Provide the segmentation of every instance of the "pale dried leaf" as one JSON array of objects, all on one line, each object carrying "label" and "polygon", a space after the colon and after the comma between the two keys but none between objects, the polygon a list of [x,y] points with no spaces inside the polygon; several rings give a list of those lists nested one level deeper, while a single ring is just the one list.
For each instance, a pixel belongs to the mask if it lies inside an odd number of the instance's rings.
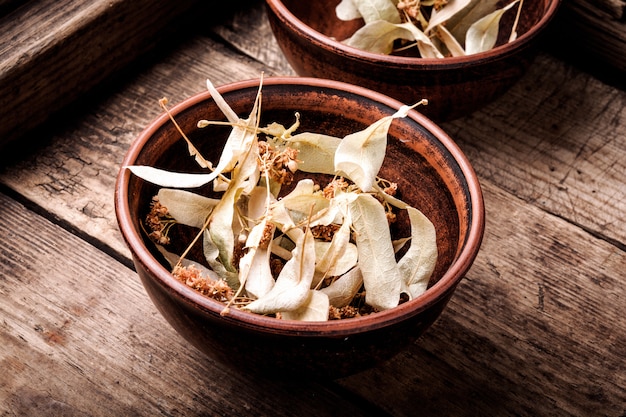
[{"label": "pale dried leaf", "polygon": [[425,291],[436,264],[438,255],[436,240],[436,233],[435,228],[431,221],[420,211],[412,207],[407,207],[408,212],[411,224],[411,243],[409,248],[398,263],[399,267],[412,298],[417,297]]},{"label": "pale dried leaf", "polygon": [[287,320],[310,321],[327,321],[328,319],[329,309],[330,303],[327,295],[318,291],[313,290],[309,290],[307,299],[305,301],[298,309],[291,311],[286,311],[282,312],[282,318]]},{"label": "pale dried leaf", "polygon": [[401,19],[399,11],[393,1],[389,0],[352,0],[362,18],[363,18],[366,24],[376,21],[383,20],[392,23],[400,23]]},{"label": "pale dried leaf", "polygon": [[259,298],[267,294],[271,289],[275,282],[271,272],[270,263],[270,257],[271,251],[267,248],[259,248],[260,243],[267,231],[266,227],[268,223],[267,219],[264,219],[251,229],[246,242],[247,251],[240,260],[239,265],[239,283],[244,286],[249,296],[255,298]]},{"label": "pale dried leaf", "polygon": [[125,167],[128,169],[135,175],[149,182],[163,187],[180,188],[195,188],[203,186],[214,180],[216,176],[213,173],[209,174],[196,174],[173,172],[168,171],[149,166],[137,165]]},{"label": "pale dried leaf", "polygon": [[288,146],[298,150],[298,169],[304,172],[315,173],[320,173],[332,175],[335,173],[334,168],[334,153],[342,139],[332,136],[308,132],[304,132],[293,136],[287,139]]},{"label": "pale dried leaf", "polygon": [[295,224],[289,212],[284,205],[280,204],[272,204],[268,216],[272,223],[276,225],[282,232],[287,234],[291,237],[290,232],[297,233],[298,229]]},{"label": "pale dried leaf", "polygon": [[330,305],[339,308],[343,307],[351,303],[354,297],[360,289],[363,283],[363,277],[360,268],[355,267],[337,279],[333,281],[330,285],[319,290],[327,295],[329,299]]},{"label": "pale dried leaf", "polygon": [[508,42],[512,42],[517,39],[518,36],[517,29],[518,26],[523,4],[523,0],[520,0],[519,3],[518,9],[516,15],[511,31],[508,41]]},{"label": "pale dried leaf", "polygon": [[301,237],[302,231],[298,226],[322,215],[327,212],[329,201],[319,194],[313,194],[315,189],[313,181],[309,179],[304,179],[299,182],[291,193],[288,194],[279,200],[273,201],[269,208],[269,212],[268,216],[271,222],[277,226],[281,231],[290,237],[293,241],[297,241]]},{"label": "pale dried leaf", "polygon": [[406,116],[409,110],[416,105],[411,106],[402,106],[397,112],[390,116],[383,117],[369,126],[364,130],[347,135],[341,142],[337,148],[334,159],[335,163],[335,169],[338,173],[342,173],[355,183],[360,189],[366,192],[371,191],[375,184],[375,180],[384,159],[387,145],[387,133],[393,119]]},{"label": "pale dried leaf", "polygon": [[272,206],[283,205],[290,213],[290,215],[296,224],[307,220],[309,217],[314,216],[321,211],[327,209],[329,205],[329,200],[324,197],[321,193],[317,193],[314,182],[310,179],[303,179],[297,183],[296,187],[287,195],[273,203]]},{"label": "pale dried leaf", "polygon": [[397,25],[406,29],[411,32],[417,44],[418,49],[422,58],[444,58],[443,54],[440,51],[427,35],[411,22],[407,22],[399,25]]},{"label": "pale dried leaf", "polygon": [[237,272],[232,270],[227,270],[223,264],[219,259],[219,248],[215,245],[211,239],[209,231],[205,230],[203,234],[203,253],[210,267],[219,277],[227,282],[232,289],[237,290],[240,286]]},{"label": "pale dried leaf", "polygon": [[[229,199],[222,200],[223,204],[218,204],[212,214],[208,230],[211,240],[218,250],[218,256],[215,260],[219,261],[223,265],[225,269],[231,272],[236,272],[236,268],[233,264],[233,251],[235,239],[234,233],[232,225],[234,217],[234,202]],[[206,259],[210,264],[213,260]]]},{"label": "pale dried leaf", "polygon": [[[245,120],[238,120],[239,125],[234,125],[225,145],[219,160],[218,164],[212,172],[208,174],[200,174],[180,173],[163,170],[149,166],[128,166],[127,168],[136,175],[141,178],[152,183],[163,187],[180,188],[196,188],[210,183],[223,173],[232,170],[239,160],[247,157],[256,139],[256,132],[254,129],[256,121],[256,115],[257,107],[255,106],[250,118]],[[252,180],[254,186],[256,181]]]},{"label": "pale dried leaf", "polygon": [[233,264],[233,251],[235,240],[233,225],[235,210],[235,205],[241,189],[229,188],[224,194],[220,202],[214,209],[211,215],[208,231],[212,243],[218,250],[218,256],[214,259],[206,259],[212,267],[214,261],[219,261],[228,272],[236,272],[236,268]]},{"label": "pale dried leaf", "polygon": [[472,24],[487,15],[497,10],[499,0],[473,0],[465,8],[457,13],[445,23],[445,28],[464,46],[467,31]]},{"label": "pale dried leaf", "polygon": [[257,140],[257,124],[259,107],[260,87],[253,107],[248,118],[244,119],[239,118],[222,97],[209,80],[207,80],[207,87],[217,105],[232,125],[232,129],[228,137],[221,154],[217,165],[214,170],[213,174],[218,175],[222,173],[231,171],[237,162],[242,162],[241,160],[246,158],[246,154],[250,152],[251,144]]},{"label": "pale dried leaf", "polygon": [[424,32],[427,33],[431,31],[434,28],[440,25],[450,19],[470,4],[471,0],[449,0],[441,9],[437,10],[433,8],[431,16],[427,27]]},{"label": "pale dried leaf", "polygon": [[392,242],[394,248],[394,252],[396,253],[400,251],[411,239],[410,237],[405,237],[403,238],[397,239]]},{"label": "pale dried leaf", "polygon": [[465,50],[453,35],[447,30],[445,26],[442,25],[437,28],[437,34],[440,39],[451,54],[451,55],[456,57],[461,56],[465,56]]},{"label": "pale dried leaf", "polygon": [[242,271],[247,274],[244,287],[248,295],[253,298],[259,298],[264,296],[271,290],[274,285],[275,281],[272,275],[270,264],[270,258],[271,252],[267,247],[261,249],[257,249],[251,252],[247,252],[240,261],[240,282],[241,280]]},{"label": "pale dried leaf", "polygon": [[268,217],[271,222],[294,242],[299,241],[304,233],[302,229],[297,227],[292,217],[292,213],[280,201],[271,204],[269,208]]},{"label": "pale dried leaf", "polygon": [[392,308],[398,305],[403,279],[395,259],[391,236],[383,206],[372,196],[368,194],[360,194],[349,206],[359,257],[359,266],[361,270],[366,291],[366,302],[374,308],[381,310]]},{"label": "pale dried leaf", "polygon": [[193,193],[187,191],[169,188],[161,188],[157,195],[160,203],[167,208],[169,213],[178,223],[192,227],[198,228],[202,228],[207,218],[210,214],[215,206],[219,203],[219,200],[210,198]]},{"label": "pale dried leaf", "polygon": [[356,246],[350,242],[350,224],[345,221],[334,234],[331,242],[321,241],[316,241],[316,250],[317,256],[316,271],[320,273],[325,277],[329,277],[342,275],[355,266],[358,260],[358,252]]},{"label": "pale dried leaf", "polygon": [[251,128],[253,120],[243,120],[241,125],[234,125],[228,137],[221,154],[218,163],[213,172],[217,177],[217,175],[231,171],[235,166],[235,165],[241,158],[245,158],[244,154],[249,151],[251,142],[256,139],[256,133]]},{"label": "pale dried leaf", "polygon": [[208,230],[211,242],[218,248],[218,257],[213,259],[207,259],[210,265],[215,261],[219,261],[227,271],[236,272],[236,268],[233,264],[233,253],[235,241],[235,232],[233,226],[235,219],[235,206],[238,198],[241,192],[241,188],[229,188],[224,194],[220,202],[214,209],[211,215]]},{"label": "pale dried leaf", "polygon": [[393,206],[401,209],[405,209],[408,205],[406,203],[399,199],[394,196],[388,194],[377,184],[374,185],[374,189],[378,194],[378,196],[383,198],[384,201]]},{"label": "pale dried leaf", "polygon": [[389,54],[393,52],[394,42],[399,39],[403,39],[411,41],[415,41],[415,36],[409,26],[416,27],[413,25],[396,24],[383,20],[379,20],[368,23],[360,28],[350,37],[343,41],[346,45],[370,52],[384,54]]},{"label": "pale dried leaf", "polygon": [[213,181],[212,185],[215,192],[223,192],[227,189],[230,182],[231,181],[227,178],[218,175]]},{"label": "pale dried leaf", "polygon": [[218,107],[226,117],[229,122],[235,124],[239,122],[239,117],[232,109],[217,90],[208,78],[206,81],[207,88],[213,99]]},{"label": "pale dried leaf", "polygon": [[314,239],[310,230],[307,229],[300,240],[296,242],[296,246],[292,253],[292,257],[284,266],[276,280],[272,289],[262,297],[241,308],[259,314],[271,314],[281,312],[298,310],[307,301],[313,276],[315,265],[315,256]]},{"label": "pale dried leaf", "polygon": [[341,224],[348,220],[344,220],[348,214],[348,204],[356,198],[357,198],[358,194],[351,192],[340,192],[333,197],[329,202],[329,206],[326,210],[318,212],[318,215],[312,217],[310,223],[310,227],[321,225],[327,226],[332,223]]},{"label": "pale dried leaf", "polygon": [[266,187],[257,186],[248,195],[247,201],[245,201],[245,206],[246,216],[248,219],[248,225],[251,229],[257,222],[268,214],[270,204],[276,201],[273,195],[269,193]]},{"label": "pale dried leaf", "polygon": [[501,18],[504,13],[515,5],[520,0],[516,0],[503,8],[489,14],[471,25],[466,34],[465,47],[467,54],[473,54],[487,51],[493,48],[497,40],[499,28],[499,23]]},{"label": "pale dried leaf", "polygon": [[335,11],[338,18],[341,20],[347,21],[357,19],[362,17],[356,5],[353,0],[342,0],[336,7]]}]

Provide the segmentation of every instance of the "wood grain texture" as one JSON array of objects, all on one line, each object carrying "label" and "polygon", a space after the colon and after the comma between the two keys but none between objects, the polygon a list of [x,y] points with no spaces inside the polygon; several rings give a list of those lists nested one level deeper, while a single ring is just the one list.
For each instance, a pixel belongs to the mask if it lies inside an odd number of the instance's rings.
[{"label": "wood grain texture", "polygon": [[591,233],[618,244],[623,250],[626,239],[626,192],[624,188],[626,165],[623,156],[626,152],[626,92],[612,88],[573,68],[546,55],[540,55],[534,67],[505,97],[466,118],[441,125],[462,146],[480,177],[489,180],[522,199],[587,230]]},{"label": "wood grain texture", "polygon": [[305,415],[336,416],[360,416],[377,415],[376,407],[368,409],[341,396],[342,389],[333,384],[327,386],[311,383],[292,384],[234,372],[211,361],[193,347],[188,346],[160,315],[149,300],[135,273],[90,245],[0,193],[0,235],[4,237],[0,250],[1,278],[0,329],[0,416],[118,416],[263,415],[282,416]]},{"label": "wood grain texture", "polygon": [[0,17],[2,17],[8,14],[14,10],[21,5],[31,0],[0,0]]},{"label": "wood grain texture", "polygon": [[565,0],[562,5],[553,33],[553,43],[551,49],[570,60],[600,75],[610,74],[623,87],[626,83],[623,79],[623,75],[626,71],[626,0]]},{"label": "wood grain texture", "polygon": [[136,58],[151,49],[163,35],[170,34],[166,27],[194,4],[194,0],[182,0],[174,2],[160,2],[152,0],[99,0],[95,1],[57,0],[31,0],[0,18],[0,107],[4,109],[3,121],[0,125],[0,146],[13,141],[60,109],[69,104],[112,74],[122,69]]},{"label": "wood grain texture", "polygon": [[[469,157],[484,187],[487,227],[481,252],[439,321],[410,349],[378,368],[336,382],[325,388],[270,385],[270,396],[264,381],[252,381],[224,369],[183,344],[152,307],[133,272],[96,249],[101,248],[128,265],[128,254],[115,225],[112,192],[118,166],[130,142],[160,111],[156,100],[165,95],[174,103],[203,90],[206,77],[218,85],[260,75],[290,74],[264,20],[262,1],[215,27],[205,28],[151,65],[138,67],[134,76],[38,132],[41,146],[0,165],[0,182],[13,196],[65,228],[54,226],[3,195],[0,200],[0,265],[1,314],[0,331],[2,368],[11,370],[0,378],[0,415],[20,415],[44,406],[49,414],[62,409],[69,415],[97,413],[94,403],[108,401],[119,415],[293,415],[285,400],[302,407],[302,415],[366,415],[364,409],[396,416],[485,416],[621,416],[626,415],[626,282],[623,277],[626,264],[626,168],[622,157],[626,147],[625,93],[546,53],[540,54],[528,73],[505,97],[470,116],[442,125]],[[81,397],[71,389],[89,393]],[[71,234],[82,235],[91,245]]]},{"label": "wood grain texture", "polygon": [[[204,90],[208,77],[217,85],[231,81],[258,77],[264,69],[267,75],[271,75],[270,71],[254,61],[244,59],[217,43],[208,39],[201,38],[165,57],[162,62],[139,76],[127,86],[111,93],[103,102],[82,107],[83,115],[67,130],[62,129],[52,136],[52,145],[43,147],[5,171],[6,184],[19,191],[22,196],[54,213],[77,230],[87,231],[89,235],[103,242],[114,251],[128,258],[128,251],[118,232],[113,210],[113,190],[120,163],[129,144],[161,111],[157,101],[165,95],[173,104]],[[25,140],[35,142],[41,138],[27,135]]]},{"label": "wood grain texture", "polygon": [[282,54],[276,41],[271,31],[269,22],[265,15],[264,2],[254,2],[246,9],[242,9],[234,11],[229,19],[222,24],[215,26],[212,30],[228,43],[235,45],[238,51],[257,60],[274,69],[274,72],[280,75],[288,75],[295,76],[296,74]]}]

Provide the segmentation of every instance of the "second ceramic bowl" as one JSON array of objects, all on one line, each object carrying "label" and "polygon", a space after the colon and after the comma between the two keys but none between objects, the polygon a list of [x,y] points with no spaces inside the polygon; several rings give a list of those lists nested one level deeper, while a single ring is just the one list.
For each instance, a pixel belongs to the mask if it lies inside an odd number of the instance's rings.
[{"label": "second ceramic bowl", "polygon": [[266,0],[268,18],[275,37],[287,60],[298,75],[334,79],[365,87],[386,94],[410,105],[426,97],[431,103],[420,111],[436,122],[441,122],[469,114],[502,95],[525,73],[536,54],[537,41],[552,20],[557,11],[560,0],[525,0],[519,22],[517,39],[484,52],[460,57],[438,58],[422,58],[371,53],[348,46],[340,42],[352,34],[362,24],[362,20],[342,21],[336,17],[335,8],[341,0]]}]

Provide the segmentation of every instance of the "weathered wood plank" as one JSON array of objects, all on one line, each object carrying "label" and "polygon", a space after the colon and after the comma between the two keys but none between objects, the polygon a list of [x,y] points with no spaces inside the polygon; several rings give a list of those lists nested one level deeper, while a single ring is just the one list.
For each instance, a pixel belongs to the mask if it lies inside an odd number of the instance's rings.
[{"label": "weathered wood plank", "polygon": [[[626,283],[623,272],[626,262],[626,252],[588,234],[566,222],[518,200],[487,181],[484,188],[487,212],[486,236],[477,260],[466,278],[459,286],[442,317],[409,351],[401,354],[383,366],[362,374],[360,379],[344,379],[341,384],[367,398],[373,398],[391,414],[397,416],[475,416],[479,415],[502,416],[622,416],[626,410],[626,315]],[[384,385],[362,381],[385,381]]]},{"label": "weathered wood plank", "polygon": [[379,415],[371,404],[369,410],[342,397],[340,388],[331,384],[324,386],[305,383],[293,384],[236,373],[213,362],[182,339],[159,314],[148,298],[135,273],[76,237],[0,193],[0,262],[2,266],[0,316],[0,416],[149,416],[232,415],[291,416],[295,415],[352,416]]},{"label": "weathered wood plank", "polygon": [[100,0],[96,1],[56,0],[31,0],[0,18],[0,106],[3,110],[3,120],[0,126],[0,146],[14,140],[30,129],[44,121],[52,114],[75,100],[110,75],[123,68],[133,60],[152,48],[158,40],[172,33],[168,26],[182,14],[188,11],[196,1],[184,0],[173,2],[162,2],[151,0]]},{"label": "weathered wood plank", "polygon": [[584,11],[586,14],[599,16],[603,18],[610,18],[618,21],[621,20],[626,9],[626,2],[623,0],[571,0],[565,2],[567,8],[572,7],[576,7]]},{"label": "weathered wood plank", "polygon": [[[495,413],[499,415],[541,415],[560,414],[585,415],[594,410],[603,415],[616,415],[624,402],[626,331],[626,282],[611,273],[626,265],[626,254],[599,240],[589,248],[586,234],[536,208],[530,210],[520,201],[488,184],[485,191],[489,222],[482,252],[439,322],[413,348],[380,368],[341,380],[341,384],[382,407],[392,415],[470,415]],[[3,340],[4,352],[21,352],[20,356],[2,357],[6,369],[15,370],[5,402],[13,412],[35,407],[76,407],[89,414],[94,403],[68,394],[67,383],[89,387],[90,399],[114,400],[113,411],[139,413],[139,403],[148,413],[156,407],[200,407],[195,398],[201,398],[209,407],[226,406],[217,398],[201,396],[202,390],[224,394],[224,383],[234,389],[247,381],[229,381],[235,377],[184,345],[150,305],[135,275],[59,228],[54,227],[3,197],[0,233],[7,237],[1,261],[6,271],[2,282],[3,306]],[[170,393],[160,404],[152,404],[144,381],[150,381],[151,390]],[[32,389],[31,380],[42,380],[48,394]],[[201,378],[200,387],[185,385]],[[576,368],[576,373],[562,373],[563,368]],[[185,392],[170,391],[169,383]],[[188,375],[190,379],[178,380],[177,375]],[[263,394],[246,392],[246,398]],[[27,367],[27,363],[39,363],[39,367]],[[92,341],[101,340],[96,349]]]},{"label": "weathered wood plank", "polygon": [[564,0],[555,27],[551,34],[551,50],[598,75],[610,77],[623,88],[626,84],[623,76],[626,71],[626,0]]},{"label": "weathered wood plank", "polygon": [[226,43],[234,45],[238,51],[255,59],[274,69],[275,73],[281,75],[291,75],[295,76],[296,74],[282,54],[278,45],[273,35],[267,18],[265,14],[265,2],[256,2],[251,4],[248,8],[234,11],[228,20],[224,21],[223,24],[214,26],[211,30],[224,39]]},{"label": "weathered wood plank", "polygon": [[[543,53],[525,78],[504,98],[471,116],[445,125],[445,129],[462,145],[482,179],[487,207],[487,230],[481,254],[439,322],[413,348],[378,369],[339,381],[342,386],[394,415],[579,415],[622,415],[626,411],[624,358],[626,342],[626,291],[622,273],[626,265],[624,225],[624,138],[624,92],[613,88]],[[100,101],[85,108],[71,119],[62,121],[56,131],[44,135],[51,141],[36,153],[22,155],[21,162],[5,164],[0,171],[0,181],[44,211],[118,252],[120,258],[127,256],[113,218],[112,193],[117,166],[130,141],[159,111],[156,100],[165,94],[175,103],[202,89],[207,76],[218,84],[257,76],[262,69],[269,75],[285,70],[275,49],[256,50],[251,39],[238,41],[239,29],[248,19],[236,14],[234,22],[215,30],[235,47],[229,49],[210,39],[198,36]],[[149,352],[131,344],[125,354],[144,358]],[[146,387],[132,377],[124,388],[132,393]],[[267,37],[268,33],[252,25],[246,36]],[[25,242],[18,255],[5,255],[9,259],[30,260],[34,255],[24,255]],[[221,394],[236,392],[235,382],[226,392],[207,381],[203,382]],[[146,375],[161,385],[171,377]],[[189,367],[185,354],[171,360]],[[247,55],[264,60],[259,62],[236,54],[237,47]],[[71,365],[70,353],[63,351],[61,358]],[[68,291],[75,291],[76,281],[70,280]],[[263,392],[253,391],[252,398],[263,397]],[[127,376],[119,369],[113,375]],[[151,334],[148,327],[140,335]],[[49,303],[39,300],[34,305]]]},{"label": "weathered wood plank", "polygon": [[31,0],[0,0],[0,17],[1,17],[11,12],[21,5]]},{"label": "weathered wood plank", "polygon": [[[272,75],[270,71],[257,62],[245,59],[213,41],[201,38],[169,56],[128,85],[111,94],[101,103],[82,106],[83,117],[74,123],[53,135],[55,144],[38,149],[10,168],[3,170],[3,181],[21,194],[65,221],[77,230],[87,231],[91,236],[101,240],[114,251],[128,256],[128,252],[117,230],[114,214],[112,193],[119,166],[129,144],[161,111],[157,101],[165,95],[174,103],[204,90],[207,76],[216,84],[257,77],[265,70],[267,75]],[[38,131],[27,135],[26,141],[35,142],[42,132]]]},{"label": "weathered wood plank", "polygon": [[529,73],[502,98],[483,109],[463,119],[443,124],[444,129],[461,145],[480,177],[493,182],[518,197],[610,241],[620,244],[623,250],[626,241],[626,219],[623,214],[626,210],[626,162],[622,156],[626,153],[626,92],[610,87],[562,62],[557,61],[546,55],[540,55]]}]

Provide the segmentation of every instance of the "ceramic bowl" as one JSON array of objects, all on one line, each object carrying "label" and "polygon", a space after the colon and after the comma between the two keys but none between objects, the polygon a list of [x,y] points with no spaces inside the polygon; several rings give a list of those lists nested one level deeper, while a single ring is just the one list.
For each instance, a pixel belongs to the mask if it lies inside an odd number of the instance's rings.
[{"label": "ceramic bowl", "polygon": [[[123,161],[115,188],[115,209],[120,230],[131,252],[137,272],[148,294],[160,312],[185,339],[212,358],[241,369],[270,375],[334,378],[349,375],[376,365],[403,350],[418,338],[440,315],[478,253],[484,231],[484,206],[479,182],[468,160],[454,142],[435,124],[417,111],[411,111],[408,117],[394,120],[389,131],[389,142],[381,176],[397,183],[404,201],[415,206],[431,219],[437,231],[438,261],[428,288],[424,294],[395,308],[361,317],[323,322],[307,322],[284,320],[255,314],[232,308],[228,315],[220,315],[225,305],[201,295],[174,278],[142,231],[141,223],[156,188],[131,174],[124,166],[143,164],[169,169],[189,171],[195,164],[188,155],[186,145],[165,114],[150,124],[131,145]],[[263,83],[262,126],[273,121],[289,126],[293,123],[295,110],[301,114],[299,131],[321,132],[339,137],[364,128],[384,116],[393,114],[403,104],[387,96],[359,87],[335,81],[298,77],[265,78]],[[195,126],[199,119],[224,120],[223,116],[208,93],[200,93],[170,109],[179,124],[207,159],[217,161],[228,130],[221,137],[214,129],[208,138],[205,131]],[[258,89],[259,80],[249,80],[223,86],[217,89],[240,116],[247,117]]]},{"label": "ceramic bowl", "polygon": [[524,74],[535,56],[537,41],[556,13],[560,0],[525,0],[518,28],[518,37],[515,41],[496,47],[490,51],[461,57],[433,58],[428,59],[406,56],[396,56],[373,53],[347,46],[339,41],[347,38],[363,24],[362,19],[348,22],[339,20],[335,14],[335,7],[341,0],[266,0],[268,18],[275,37],[287,60],[298,75],[334,79],[366,87],[398,99],[406,104],[411,104],[423,98],[429,99],[430,104],[421,111],[435,122],[451,120],[471,113],[502,95]]}]

